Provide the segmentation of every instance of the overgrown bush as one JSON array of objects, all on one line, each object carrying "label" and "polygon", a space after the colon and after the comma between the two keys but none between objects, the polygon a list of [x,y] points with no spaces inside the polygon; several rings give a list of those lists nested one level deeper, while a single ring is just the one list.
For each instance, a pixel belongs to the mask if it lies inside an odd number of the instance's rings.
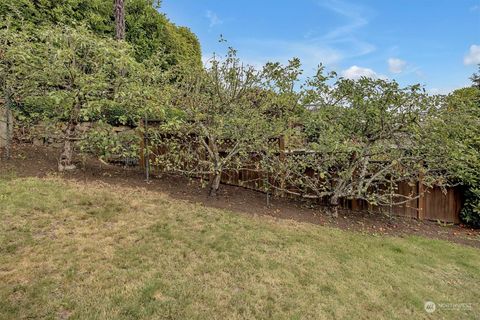
[{"label": "overgrown bush", "polygon": [[115,131],[113,126],[103,123],[98,123],[81,137],[79,144],[80,153],[93,155],[105,161],[134,162],[138,162],[139,152],[139,145],[140,135],[134,130],[121,131],[119,132]]},{"label": "overgrown bush", "polygon": [[465,203],[461,216],[464,222],[468,224],[478,224],[479,217],[478,208],[478,191],[480,187],[480,89],[473,87],[457,89],[449,95],[435,108],[431,110],[425,117],[423,125],[426,129],[421,137],[422,144],[420,150],[425,163],[431,169],[442,173],[445,178],[452,184],[463,186]]},{"label": "overgrown bush", "polygon": [[466,223],[470,225],[475,227],[480,228],[480,186],[471,186],[467,188],[464,194],[465,200],[464,205],[461,212],[461,219]]}]

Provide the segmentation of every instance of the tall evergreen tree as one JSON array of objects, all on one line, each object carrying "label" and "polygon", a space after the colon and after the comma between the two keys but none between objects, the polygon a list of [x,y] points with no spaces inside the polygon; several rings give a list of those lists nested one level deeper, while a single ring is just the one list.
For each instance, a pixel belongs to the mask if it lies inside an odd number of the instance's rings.
[{"label": "tall evergreen tree", "polygon": [[480,63],[478,66],[478,73],[474,73],[470,78],[470,79],[472,82],[472,86],[477,88],[480,89]]}]

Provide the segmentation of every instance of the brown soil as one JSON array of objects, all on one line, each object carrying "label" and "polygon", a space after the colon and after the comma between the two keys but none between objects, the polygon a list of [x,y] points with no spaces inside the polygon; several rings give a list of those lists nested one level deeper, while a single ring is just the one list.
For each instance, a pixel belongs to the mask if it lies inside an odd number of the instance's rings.
[{"label": "brown soil", "polygon": [[[173,198],[198,202],[210,207],[226,209],[236,212],[252,215],[265,215],[281,219],[287,219],[377,235],[386,235],[401,236],[416,235],[445,240],[480,248],[480,230],[472,229],[462,225],[446,225],[429,221],[420,221],[409,218],[384,215],[365,212],[343,211],[336,219],[329,216],[322,207],[318,207],[311,203],[288,199],[272,198],[268,207],[266,195],[262,193],[233,186],[222,185],[219,194],[216,198],[208,197],[206,189],[201,188],[200,183],[180,176],[167,175],[160,177],[155,177],[147,184],[143,172],[137,168],[127,168],[105,164],[97,160],[89,159],[83,168],[79,169],[74,172],[63,175],[64,177],[81,181],[100,181],[105,183],[131,187],[139,187],[168,194]],[[57,162],[59,151],[55,149],[44,147],[36,147],[29,145],[22,145],[13,147],[11,160],[0,160],[0,175],[12,173],[20,177],[44,177],[50,175],[56,175]]]}]

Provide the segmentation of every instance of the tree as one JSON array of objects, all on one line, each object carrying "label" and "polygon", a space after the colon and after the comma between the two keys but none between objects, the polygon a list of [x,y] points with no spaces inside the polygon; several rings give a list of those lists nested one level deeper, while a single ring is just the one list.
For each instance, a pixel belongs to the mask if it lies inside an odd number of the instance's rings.
[{"label": "tree", "polygon": [[466,183],[476,183],[480,182],[479,170],[480,164],[480,90],[476,88],[471,87],[456,90],[446,97],[439,107],[431,110],[426,116],[424,123],[425,130],[422,139],[424,142],[422,150],[426,161],[432,169],[448,172],[450,181],[462,181]]},{"label": "tree", "polygon": [[[159,12],[160,1],[154,0],[123,0],[125,8],[125,40],[133,46],[136,60],[140,62],[160,52],[166,53],[169,57],[167,66],[173,66],[178,64],[201,66],[201,51],[198,39],[188,28],[176,26],[166,18],[164,14]],[[0,5],[0,21],[12,20],[12,28],[24,30],[34,30],[40,26],[65,26],[76,27],[80,25],[84,25],[95,34],[104,37],[115,37],[115,26],[112,22],[115,18],[112,8],[112,1],[98,0],[65,0],[61,1],[53,0],[1,0]]]},{"label": "tree", "polygon": [[462,210],[461,217],[463,221],[476,226],[480,226],[480,89],[473,87],[469,87],[456,90],[447,96],[439,108],[432,109],[425,119],[424,124],[425,129],[422,138],[422,153],[426,164],[433,170],[443,173],[451,184],[463,186],[465,199],[465,204]]},{"label": "tree", "polygon": [[[3,102],[6,110],[7,122],[7,134],[5,153],[7,160],[10,156],[12,138],[10,134],[13,130],[13,117],[11,117],[13,111],[17,110],[20,103],[21,92],[29,92],[29,81],[31,77],[31,71],[29,62],[29,58],[36,58],[31,56],[29,51],[22,50],[30,40],[29,34],[25,32],[17,32],[12,26],[10,20],[0,21],[0,98]],[[32,114],[37,114],[38,108],[29,108]]]},{"label": "tree", "polygon": [[310,106],[303,123],[306,143],[291,147],[303,150],[300,152],[290,152],[280,166],[278,179],[285,179],[288,187],[284,191],[312,198],[327,198],[331,206],[333,216],[337,216],[340,199],[361,199],[378,206],[406,203],[416,195],[403,195],[398,190],[398,183],[403,182],[416,183],[421,173],[425,175],[425,183],[430,184],[438,181],[437,177],[421,164],[421,156],[416,149],[418,141],[417,135],[422,119],[422,113],[435,105],[435,101],[431,99],[417,86],[401,89],[397,83],[379,79],[363,78],[357,81],[339,78],[333,85],[328,84],[336,77],[335,73],[324,75],[321,67],[318,74],[306,83],[303,104]]},{"label": "tree", "polygon": [[270,139],[278,135],[282,127],[277,119],[270,116],[267,111],[271,108],[267,94],[262,94],[262,71],[242,64],[236,56],[236,52],[232,48],[224,60],[213,58],[206,70],[197,69],[184,76],[177,84],[174,104],[178,106],[180,114],[177,122],[171,122],[160,129],[156,138],[152,138],[154,143],[159,145],[164,152],[156,156],[157,162],[165,171],[174,171],[199,176],[209,175],[209,194],[213,196],[217,195],[222,175],[229,170],[238,170],[252,165],[252,159],[268,152]]},{"label": "tree", "polygon": [[472,86],[478,89],[480,89],[480,63],[478,66],[478,73],[474,73],[470,78],[470,79],[472,82]]},{"label": "tree", "polygon": [[[79,139],[77,129],[79,121],[96,121],[104,119],[106,111],[116,108],[130,108],[135,107],[134,101],[129,99],[132,95],[132,83],[138,83],[143,66],[134,60],[132,50],[127,44],[99,37],[83,28],[66,28],[42,28],[32,34],[17,36],[20,40],[8,49],[6,57],[11,65],[9,79],[15,79],[20,85],[15,88],[15,98],[19,106],[31,105],[44,106],[43,118],[53,122],[60,121],[65,123],[62,150],[58,165],[60,171],[74,169],[73,158],[75,141]],[[128,121],[124,114],[119,117],[119,121]],[[137,84],[135,89],[141,86]]]},{"label": "tree", "polygon": [[125,40],[125,13],[124,0],[115,0],[114,10],[115,16],[115,39],[118,40]]}]

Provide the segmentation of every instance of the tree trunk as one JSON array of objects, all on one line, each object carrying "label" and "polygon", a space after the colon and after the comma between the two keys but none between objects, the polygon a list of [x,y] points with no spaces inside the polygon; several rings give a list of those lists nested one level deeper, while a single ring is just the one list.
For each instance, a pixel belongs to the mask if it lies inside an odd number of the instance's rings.
[{"label": "tree trunk", "polygon": [[76,128],[78,123],[78,119],[80,112],[81,106],[81,102],[77,101],[73,109],[69,122],[65,131],[65,139],[62,152],[60,156],[58,166],[58,170],[61,172],[69,170],[73,170],[76,168],[72,161],[73,160],[74,146],[74,141]]},{"label": "tree trunk", "polygon": [[221,179],[221,171],[215,170],[215,173],[211,176],[210,187],[209,196],[214,197],[216,197],[220,185]]},{"label": "tree trunk", "polygon": [[115,0],[114,4],[115,26],[115,39],[118,40],[125,40],[125,13],[124,0]]},{"label": "tree trunk", "polygon": [[331,213],[332,217],[337,218],[338,216],[339,199],[338,196],[334,195],[330,198],[330,215]]}]

